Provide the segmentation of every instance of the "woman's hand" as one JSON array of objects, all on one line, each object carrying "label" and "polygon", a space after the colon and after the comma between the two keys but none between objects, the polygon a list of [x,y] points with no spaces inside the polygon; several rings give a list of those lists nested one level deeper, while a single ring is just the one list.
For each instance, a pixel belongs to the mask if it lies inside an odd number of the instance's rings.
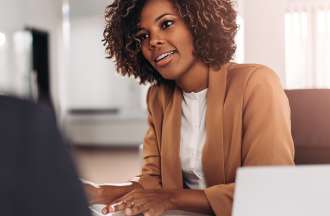
[{"label": "woman's hand", "polygon": [[127,194],[135,189],[138,189],[142,188],[138,183],[132,182],[120,183],[114,184],[98,185],[88,181],[84,180],[82,180],[85,191],[90,204],[104,204],[106,205],[113,202],[126,194]]},{"label": "woman's hand", "polygon": [[137,215],[142,213],[146,216],[158,216],[162,214],[166,211],[171,209],[175,209],[175,205],[173,201],[174,197],[174,192],[172,192],[161,190],[150,190],[136,189],[127,194],[104,208],[102,212],[105,214],[109,212],[114,212],[124,210],[126,215]]},{"label": "woman's hand", "polygon": [[[126,190],[126,186],[112,185],[98,185],[92,182],[87,181],[83,181],[83,185],[89,202],[91,205],[96,204],[107,204],[112,202],[117,199],[121,196],[125,194]],[[129,184],[125,184],[128,185],[132,185],[130,182]]]},{"label": "woman's hand", "polygon": [[85,181],[83,181],[83,185],[89,202],[91,204],[103,204],[104,198],[102,196],[103,192],[101,187],[95,184]]}]

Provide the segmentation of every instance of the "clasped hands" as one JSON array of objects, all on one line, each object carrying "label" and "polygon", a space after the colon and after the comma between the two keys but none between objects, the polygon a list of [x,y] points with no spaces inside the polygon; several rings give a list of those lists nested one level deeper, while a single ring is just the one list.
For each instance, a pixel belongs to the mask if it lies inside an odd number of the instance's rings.
[{"label": "clasped hands", "polygon": [[145,216],[160,216],[166,211],[171,209],[175,209],[174,192],[167,191],[161,190],[155,190],[135,189],[122,197],[114,201],[106,206],[102,211],[103,215],[111,212],[122,211],[127,215],[137,215],[142,214]]}]

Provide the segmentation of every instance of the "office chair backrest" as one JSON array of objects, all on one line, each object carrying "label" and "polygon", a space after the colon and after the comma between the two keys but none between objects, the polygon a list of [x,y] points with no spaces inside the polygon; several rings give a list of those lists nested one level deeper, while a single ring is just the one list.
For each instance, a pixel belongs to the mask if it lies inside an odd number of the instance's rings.
[{"label": "office chair backrest", "polygon": [[296,152],[295,160],[297,164],[319,164],[330,163],[330,89],[303,89],[299,90],[285,90],[288,97],[291,109],[291,117],[292,131]]}]

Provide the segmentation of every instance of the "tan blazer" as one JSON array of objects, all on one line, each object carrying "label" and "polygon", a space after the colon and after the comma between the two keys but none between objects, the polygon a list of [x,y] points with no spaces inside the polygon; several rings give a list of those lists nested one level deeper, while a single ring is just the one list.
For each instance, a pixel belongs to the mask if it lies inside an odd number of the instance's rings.
[{"label": "tan blazer", "polygon": [[[290,125],[290,110],[287,98],[281,86],[278,78],[273,71],[263,65],[227,63],[218,71],[210,69],[207,97],[206,126],[207,138],[203,151],[203,169],[207,184],[207,188],[204,191],[215,215],[231,216],[236,169],[242,166],[287,165],[294,165],[294,148]],[[144,145],[144,163],[140,177],[139,182],[145,189],[154,189],[158,188],[169,189],[183,189],[183,180],[179,154],[182,91],[177,87],[173,88],[155,85],[149,89],[147,100],[149,114],[148,118],[149,128],[145,136]]]}]

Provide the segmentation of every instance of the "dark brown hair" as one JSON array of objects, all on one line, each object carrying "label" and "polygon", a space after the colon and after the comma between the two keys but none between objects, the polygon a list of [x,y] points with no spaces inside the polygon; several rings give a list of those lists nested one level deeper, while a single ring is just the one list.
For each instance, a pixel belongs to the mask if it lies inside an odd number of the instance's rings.
[{"label": "dark brown hair", "polygon": [[[195,53],[193,54],[207,65],[214,68],[218,68],[231,60],[236,48],[234,40],[237,31],[236,16],[237,14],[233,7],[232,0],[171,0],[186,24],[192,33]],[[151,65],[144,57],[142,53],[138,42],[134,36],[136,32],[141,12],[145,4],[149,0],[114,0],[114,2],[106,8],[105,14],[106,26],[104,32],[104,44],[109,58],[115,58],[117,70],[120,74],[124,75],[133,76],[139,79],[141,83],[149,82],[158,84],[172,82],[163,78]]]}]

